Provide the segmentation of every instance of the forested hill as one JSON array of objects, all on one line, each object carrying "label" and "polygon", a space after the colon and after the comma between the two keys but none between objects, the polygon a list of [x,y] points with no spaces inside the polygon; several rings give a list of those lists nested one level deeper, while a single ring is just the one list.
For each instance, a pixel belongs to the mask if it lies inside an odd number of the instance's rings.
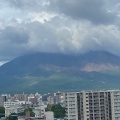
[{"label": "forested hill", "polygon": [[78,54],[70,55],[55,53],[38,53],[21,56],[16,58],[0,67],[0,92],[3,93],[8,92],[12,93],[17,92],[39,92],[43,93],[47,92],[64,91],[77,91],[81,89],[99,89],[115,88],[119,88],[118,84],[116,83],[120,83],[120,57],[117,56],[111,53],[110,53],[103,51],[93,51],[82,54]]}]

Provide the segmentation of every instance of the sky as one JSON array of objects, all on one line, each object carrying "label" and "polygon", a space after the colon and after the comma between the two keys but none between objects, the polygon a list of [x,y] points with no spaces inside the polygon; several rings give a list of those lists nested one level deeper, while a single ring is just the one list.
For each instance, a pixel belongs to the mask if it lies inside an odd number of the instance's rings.
[{"label": "sky", "polygon": [[4,63],[5,61],[9,61],[13,59],[18,56],[35,52],[49,52],[56,53],[54,52],[69,54],[78,54],[93,50],[102,50],[110,52],[120,56],[120,0],[0,0],[0,64]]}]

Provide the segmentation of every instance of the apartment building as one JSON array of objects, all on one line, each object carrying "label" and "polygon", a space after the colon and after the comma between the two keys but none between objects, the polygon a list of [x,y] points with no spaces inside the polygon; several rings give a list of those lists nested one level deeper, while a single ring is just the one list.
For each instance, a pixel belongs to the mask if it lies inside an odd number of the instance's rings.
[{"label": "apartment building", "polygon": [[111,105],[112,109],[111,107],[112,110],[111,114],[112,112],[112,120],[120,120],[120,90],[116,90],[118,91],[111,91]]},{"label": "apartment building", "polygon": [[77,93],[75,92],[69,92],[64,94],[66,95],[64,96],[65,100],[64,99],[65,103],[66,111],[66,115],[65,119],[70,120],[78,120],[78,111],[77,98]]},{"label": "apartment building", "polygon": [[4,105],[5,109],[7,107],[14,106],[18,103],[17,102],[9,101],[5,102],[4,101]]},{"label": "apartment building", "polygon": [[109,90],[105,91],[86,91],[74,92],[70,92],[64,93],[65,103],[66,111],[66,115],[65,119],[68,120],[120,120],[120,90]]},{"label": "apartment building", "polygon": [[45,107],[47,106],[43,105],[40,105],[42,106],[34,107],[33,110],[34,114],[35,112],[35,117],[44,117],[45,115]]},{"label": "apartment building", "polygon": [[5,110],[5,117],[7,117],[12,113],[20,113],[24,112],[24,108],[22,106],[14,105],[16,106],[6,107]]}]

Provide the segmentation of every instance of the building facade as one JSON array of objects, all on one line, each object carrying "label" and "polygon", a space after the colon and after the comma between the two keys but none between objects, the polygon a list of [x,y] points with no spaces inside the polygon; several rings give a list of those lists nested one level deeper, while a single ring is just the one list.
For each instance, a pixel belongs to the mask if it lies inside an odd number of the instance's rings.
[{"label": "building facade", "polygon": [[109,90],[105,91],[86,91],[74,92],[70,92],[64,93],[65,103],[66,111],[66,115],[65,119],[68,120],[120,120],[120,90]]},{"label": "building facade", "polygon": [[5,110],[5,117],[7,117],[12,113],[20,113],[24,112],[24,108],[22,106],[14,105],[16,106],[6,107]]},{"label": "building facade", "polygon": [[65,100],[63,101],[65,101],[66,115],[65,119],[70,120],[78,120],[78,111],[77,98],[77,93],[73,92],[72,92],[65,93],[65,97],[64,95]]}]

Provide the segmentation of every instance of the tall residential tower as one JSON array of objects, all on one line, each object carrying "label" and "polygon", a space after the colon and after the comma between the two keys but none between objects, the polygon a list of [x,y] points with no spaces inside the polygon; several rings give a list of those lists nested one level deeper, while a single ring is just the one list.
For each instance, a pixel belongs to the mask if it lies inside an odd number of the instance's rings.
[{"label": "tall residential tower", "polygon": [[66,111],[66,115],[65,119],[68,120],[120,120],[120,90],[109,90],[105,91],[88,91],[72,92],[68,92],[64,94],[65,102]]}]

